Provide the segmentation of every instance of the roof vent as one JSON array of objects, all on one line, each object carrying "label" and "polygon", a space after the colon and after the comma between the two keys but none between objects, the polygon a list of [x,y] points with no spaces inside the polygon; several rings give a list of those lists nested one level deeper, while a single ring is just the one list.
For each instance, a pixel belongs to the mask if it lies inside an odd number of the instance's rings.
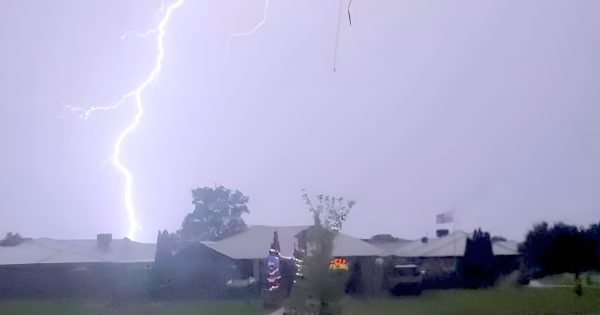
[{"label": "roof vent", "polygon": [[97,234],[97,244],[100,249],[104,250],[108,250],[110,246],[110,244],[112,240],[112,234],[108,233],[104,234]]},{"label": "roof vent", "polygon": [[436,230],[436,236],[439,238],[444,237],[449,235],[449,230],[447,229],[440,229]]}]

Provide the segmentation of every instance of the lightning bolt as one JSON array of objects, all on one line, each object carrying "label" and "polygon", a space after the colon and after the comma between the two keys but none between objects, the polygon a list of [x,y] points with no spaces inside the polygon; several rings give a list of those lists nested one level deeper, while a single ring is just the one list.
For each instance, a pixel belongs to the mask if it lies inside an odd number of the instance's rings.
[{"label": "lightning bolt", "polygon": [[152,35],[156,35],[157,54],[155,59],[154,66],[151,71],[140,85],[125,94],[112,104],[100,106],[94,106],[87,108],[76,107],[68,105],[64,107],[63,112],[68,111],[79,114],[80,118],[85,120],[95,113],[101,111],[106,111],[115,110],[119,108],[129,100],[133,100],[136,108],[136,112],[132,121],[125,129],[121,131],[113,146],[112,161],[115,168],[121,173],[125,180],[124,190],[125,202],[129,227],[127,235],[129,239],[133,239],[135,234],[140,228],[136,215],[132,193],[134,179],[131,172],[121,160],[121,151],[123,143],[129,134],[134,131],[139,124],[144,113],[144,109],[142,101],[142,95],[145,90],[157,77],[161,73],[163,60],[165,55],[164,43],[165,33],[165,29],[171,17],[173,12],[183,4],[184,0],[176,0],[167,7],[156,28],[145,31],[131,31],[124,34],[120,39],[124,39],[132,35],[140,37],[146,37]]},{"label": "lightning bolt", "polygon": [[229,58],[230,52],[231,41],[235,38],[250,36],[256,33],[266,22],[268,18],[268,13],[270,5],[270,0],[265,0],[265,2],[263,16],[262,20],[257,24],[256,24],[254,28],[249,31],[246,32],[236,33],[229,35],[227,39],[226,53],[228,58]]}]

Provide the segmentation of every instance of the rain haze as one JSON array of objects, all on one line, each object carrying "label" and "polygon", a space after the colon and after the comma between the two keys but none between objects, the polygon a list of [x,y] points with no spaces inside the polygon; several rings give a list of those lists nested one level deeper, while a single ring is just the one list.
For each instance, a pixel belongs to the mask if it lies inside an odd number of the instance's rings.
[{"label": "rain haze", "polygon": [[[357,201],[344,226],[344,232],[360,238],[386,232],[407,239],[435,233],[435,215],[455,208],[456,228],[470,232],[476,227],[519,241],[533,224],[542,220],[583,225],[598,221],[600,198],[600,87],[600,1],[435,1],[353,0],[351,27],[338,1],[271,1],[266,21],[251,35],[232,38],[227,55],[227,36],[251,30],[262,20],[265,1],[187,1],[174,13],[165,29],[163,71],[143,93],[144,114],[138,127],[123,141],[121,159],[133,175],[133,199],[137,220],[141,227],[133,239],[154,243],[158,230],[176,231],[192,208],[191,188],[219,185],[240,190],[251,199],[245,221],[250,225],[310,225],[311,217],[300,196],[303,188],[312,194],[329,193]],[[152,29],[161,17],[161,1],[8,1],[3,1],[0,13],[0,101],[0,235],[10,231],[29,237],[92,238],[101,231],[120,237],[127,236],[128,218],[124,203],[124,178],[110,163],[115,140],[136,114],[131,100],[117,110],[98,112],[83,121],[78,114],[63,110],[65,105],[86,107],[111,104],[140,84],[152,69],[157,53],[154,37],[121,36],[129,31]]]}]

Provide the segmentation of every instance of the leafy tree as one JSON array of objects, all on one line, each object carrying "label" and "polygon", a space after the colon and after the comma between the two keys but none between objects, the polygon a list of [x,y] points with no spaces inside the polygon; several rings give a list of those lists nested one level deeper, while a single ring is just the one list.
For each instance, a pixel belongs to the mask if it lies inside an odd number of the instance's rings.
[{"label": "leafy tree", "polygon": [[526,266],[534,275],[539,277],[545,275],[569,272],[574,273],[578,277],[579,273],[592,267],[598,256],[593,247],[593,235],[596,227],[592,226],[588,231],[580,228],[562,223],[557,223],[551,226],[544,222],[535,225],[528,233],[524,242],[520,247]]},{"label": "leafy tree", "polygon": [[590,264],[592,269],[600,270],[600,223],[590,225],[586,232],[586,238],[589,246],[590,254],[592,257]]},{"label": "leafy tree", "polygon": [[218,186],[214,188],[207,187],[193,189],[192,193],[194,209],[192,213],[188,214],[184,219],[180,233],[181,237],[186,240],[213,241],[220,240],[244,231],[247,227],[241,216],[245,213],[250,213],[247,204],[250,199],[238,190],[233,191],[222,186]]},{"label": "leafy tree", "polygon": [[460,270],[463,283],[464,286],[470,288],[486,287],[493,284],[496,278],[497,274],[490,236],[487,232],[482,232],[482,229],[478,229],[473,232],[472,237],[467,239],[465,254],[461,261],[459,270]]},{"label": "leafy tree", "polygon": [[343,295],[348,275],[346,271],[329,271],[329,264],[333,251],[333,242],[336,235],[341,229],[350,209],[354,206],[355,202],[351,201],[345,204],[341,198],[325,195],[317,195],[317,203],[313,203],[305,192],[302,196],[313,216],[314,225],[302,232],[299,238],[299,245],[306,254],[302,259],[304,261],[302,269],[304,279],[298,281],[294,287],[285,309],[291,314],[337,314],[341,313],[340,300]]},{"label": "leafy tree", "polygon": [[319,225],[315,225],[307,230],[305,234],[306,240],[309,244],[312,244],[309,254],[304,258],[304,265],[302,269],[304,276],[304,280],[299,280],[294,288],[290,299],[290,303],[286,308],[292,314],[339,314],[341,310],[339,304],[340,300],[344,293],[345,285],[348,275],[346,271],[329,271],[329,264],[331,258],[332,258],[333,244],[335,233]]}]

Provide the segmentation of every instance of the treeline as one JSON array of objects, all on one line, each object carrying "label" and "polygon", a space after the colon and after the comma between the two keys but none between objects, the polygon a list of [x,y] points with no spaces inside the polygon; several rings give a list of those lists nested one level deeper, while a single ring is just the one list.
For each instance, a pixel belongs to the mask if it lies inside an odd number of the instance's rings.
[{"label": "treeline", "polygon": [[487,287],[494,284],[498,276],[519,268],[520,272],[519,282],[526,284],[529,280],[555,274],[573,273],[577,279],[582,272],[593,270],[600,270],[600,223],[593,224],[588,227],[580,227],[559,222],[552,225],[544,222],[535,225],[527,234],[525,240],[518,246],[521,257],[520,262],[510,260],[508,265],[503,265],[502,257],[495,257],[492,250],[493,238],[488,233],[478,229],[467,239],[465,254],[458,264],[453,285],[471,288]]},{"label": "treeline", "polygon": [[522,270],[522,281],[526,282],[532,278],[537,278],[549,275],[568,272],[574,273],[577,278],[581,272],[600,269],[600,223],[591,225],[587,228],[559,223],[553,225],[543,222],[536,225],[528,232],[524,242],[520,245],[519,250],[523,257]]}]

